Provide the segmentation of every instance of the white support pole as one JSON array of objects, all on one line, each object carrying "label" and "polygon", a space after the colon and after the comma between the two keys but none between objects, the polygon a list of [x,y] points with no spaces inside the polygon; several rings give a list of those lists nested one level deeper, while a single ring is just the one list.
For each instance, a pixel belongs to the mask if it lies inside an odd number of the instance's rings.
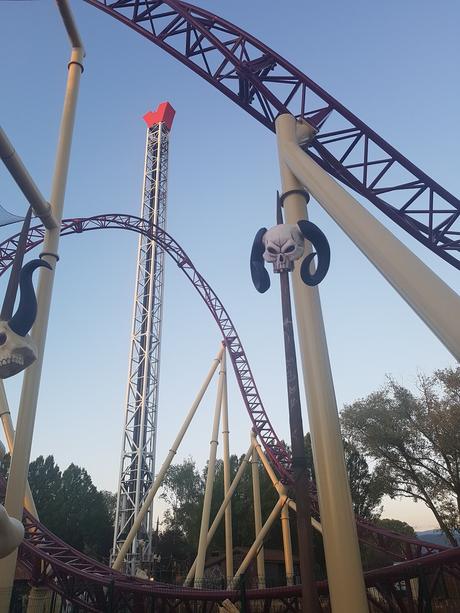
[{"label": "white support pole", "polygon": [[36,216],[40,218],[46,228],[52,229],[57,227],[56,221],[53,216],[50,205],[45,199],[39,190],[7,136],[3,129],[0,126],[0,157],[21,190],[34,212]]},{"label": "white support pole", "polygon": [[[322,534],[322,532],[323,532],[321,523],[316,520],[315,518],[311,517],[311,522],[312,526],[318,533]],[[293,500],[289,498],[287,503],[290,508],[295,512],[297,513],[297,506],[294,500]]]},{"label": "white support pole", "polygon": [[[64,23],[69,34],[70,30],[74,36],[73,42],[80,42],[80,46],[73,46],[68,67],[68,75],[58,143],[50,203],[52,213],[57,227],[46,230],[42,257],[52,265],[52,270],[42,268],[40,272],[37,292],[38,312],[31,334],[38,347],[38,358],[25,372],[22,389],[15,435],[15,442],[6,494],[5,506],[9,515],[18,519],[22,518],[23,503],[28,471],[40,382],[47,328],[48,324],[54,278],[54,267],[58,259],[58,249],[71,147],[80,79],[83,68],[84,49],[78,36],[76,27],[66,0],[59,0],[58,4],[61,8],[61,14],[65,13]],[[0,561],[0,613],[4,613],[8,611],[17,558],[17,549],[11,554]]]},{"label": "white support pole", "polygon": [[[5,391],[3,380],[0,380],[0,418],[2,423],[9,452],[12,456],[14,444],[14,428]],[[28,481],[26,483],[26,488],[24,498],[24,506],[34,517],[38,519],[38,515]]]},{"label": "white support pole", "polygon": [[[286,488],[279,480],[276,476],[265,454],[253,433],[252,436],[254,447],[258,454],[266,471],[279,495],[286,495]],[[312,527],[320,533],[322,533],[322,529],[321,525],[315,518],[311,517],[311,521]],[[288,505],[297,513],[296,503],[288,497]]]},{"label": "white support pole", "polygon": [[292,551],[292,546],[289,515],[289,505],[285,504],[281,510],[281,521],[283,545],[286,580],[286,585],[294,585],[294,569]]},{"label": "white support pole", "polygon": [[287,501],[287,496],[280,496],[278,500],[254,542],[242,562],[234,577],[230,587],[233,589],[237,584],[239,579],[247,569],[250,563],[260,548],[263,544],[265,538],[271,527],[278,517],[282,508]]},{"label": "white support pole", "polygon": [[[231,484],[230,463],[229,434],[228,409],[228,397],[225,352],[222,364],[224,374],[222,404],[222,430],[223,452],[224,488],[224,500],[228,492]],[[226,566],[226,584],[228,585],[232,578],[234,573],[233,560],[233,546],[232,521],[231,500],[225,510],[225,544]]]},{"label": "white support pole", "polygon": [[290,115],[282,115],[276,120],[281,163],[290,170],[297,179],[296,184],[304,186],[364,254],[440,340],[458,361],[460,360],[460,327],[458,323],[458,315],[460,311],[460,296],[453,290],[361,205],[311,158],[298,145],[296,135],[296,120]]},{"label": "white support pole", "polygon": [[[297,325],[307,403],[319,498],[320,512],[332,610],[336,613],[368,613],[368,607],[356,528],[344,459],[337,407],[318,288],[305,286],[299,275],[300,262],[297,262],[292,277]],[[291,156],[294,145],[300,150],[296,143],[296,120],[290,115],[280,115],[276,121],[281,175],[283,192],[301,189],[302,185],[286,163],[287,147]],[[284,200],[285,222],[293,224],[306,217],[305,200],[301,195],[293,193]],[[296,165],[295,175],[299,170]]]},{"label": "white support pole", "polygon": [[202,587],[203,583],[205,560],[207,548],[207,538],[209,527],[212,497],[214,481],[216,460],[218,441],[218,435],[221,411],[222,407],[223,387],[225,372],[222,364],[221,366],[218,383],[211,440],[206,483],[201,521],[196,568],[194,582],[194,587]]},{"label": "white support pole", "polygon": [[[215,517],[207,535],[207,546],[208,548],[224,514],[226,509],[229,504],[234,493],[248,465],[249,459],[252,453],[253,447],[251,444],[239,467],[237,472],[223,501],[220,508]],[[190,569],[184,582],[185,586],[190,585],[195,573],[197,562],[197,558],[196,558]]]},{"label": "white support pole", "polygon": [[[257,459],[257,453],[254,449],[252,456],[251,465],[253,496],[254,518],[255,538],[257,538],[262,529],[262,514],[261,509],[260,486],[259,471]],[[257,555],[257,572],[258,586],[260,589],[265,587],[265,571],[264,550],[263,545],[259,548]]]},{"label": "white support pole", "polygon": [[210,369],[180,430],[173,443],[171,448],[154,481],[125,540],[112,566],[113,570],[121,570],[125,556],[131,546],[131,544],[139,529],[145,516],[149,509],[166,473],[189,426],[205,393],[214,374],[222,358],[224,350],[224,346],[222,345],[215,359],[214,359]]}]

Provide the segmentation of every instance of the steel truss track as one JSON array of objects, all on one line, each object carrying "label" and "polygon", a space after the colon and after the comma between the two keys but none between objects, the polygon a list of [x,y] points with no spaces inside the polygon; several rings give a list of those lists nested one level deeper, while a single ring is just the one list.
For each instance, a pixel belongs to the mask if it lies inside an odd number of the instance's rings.
[{"label": "steel truss track", "polygon": [[328,172],[371,202],[396,223],[432,251],[460,270],[460,201],[406,158],[334,98],[294,66],[254,37],[231,23],[207,11],[179,0],[85,0],[133,29],[169,53],[211,84],[272,131],[277,114],[288,112],[310,123],[320,131],[306,152]]},{"label": "steel truss track", "polygon": [[[63,220],[61,228],[61,236],[103,229],[114,229],[129,230],[154,239],[167,254],[173,259],[195,288],[207,306],[220,329],[225,344],[229,353],[242,397],[254,427],[267,453],[283,480],[290,481],[291,458],[286,448],[275,433],[263,405],[242,344],[236,330],[226,309],[211,287],[194,266],[190,258],[177,242],[164,230],[139,217],[122,214],[109,214],[85,218]],[[361,542],[373,548],[390,554],[394,560],[401,561],[414,559],[441,552],[449,548],[411,538],[378,528],[364,521],[357,519],[358,536]],[[18,234],[0,243],[0,277],[12,264],[20,235]],[[29,251],[43,242],[45,231],[44,225],[37,225],[29,230],[26,251]],[[70,551],[70,558],[66,557],[66,564],[77,563],[78,570],[80,562],[74,551],[60,541],[58,549],[65,546],[65,552]],[[315,515],[319,519],[317,498],[314,494],[312,503]],[[84,558],[83,566],[87,565],[88,558]],[[99,576],[100,572],[95,569],[93,574]],[[40,547],[40,552],[45,551],[47,547]]]}]

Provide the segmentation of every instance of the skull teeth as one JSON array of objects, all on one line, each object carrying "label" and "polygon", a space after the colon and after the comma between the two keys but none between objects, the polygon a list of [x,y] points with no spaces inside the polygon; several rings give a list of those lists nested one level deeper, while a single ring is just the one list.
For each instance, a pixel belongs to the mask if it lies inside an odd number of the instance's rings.
[{"label": "skull teeth", "polygon": [[14,356],[9,356],[0,360],[0,366],[5,366],[13,363],[23,366],[24,362],[23,358],[20,356],[16,356],[12,355]]}]

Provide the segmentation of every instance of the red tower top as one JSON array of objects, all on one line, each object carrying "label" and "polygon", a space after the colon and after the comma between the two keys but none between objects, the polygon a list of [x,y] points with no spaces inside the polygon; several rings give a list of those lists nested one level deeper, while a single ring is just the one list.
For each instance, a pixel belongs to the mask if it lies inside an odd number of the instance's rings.
[{"label": "red tower top", "polygon": [[158,105],[158,109],[154,112],[150,111],[146,113],[143,117],[149,128],[156,124],[164,122],[168,129],[170,130],[172,126],[173,120],[175,115],[175,111],[171,105],[167,102],[163,102]]}]

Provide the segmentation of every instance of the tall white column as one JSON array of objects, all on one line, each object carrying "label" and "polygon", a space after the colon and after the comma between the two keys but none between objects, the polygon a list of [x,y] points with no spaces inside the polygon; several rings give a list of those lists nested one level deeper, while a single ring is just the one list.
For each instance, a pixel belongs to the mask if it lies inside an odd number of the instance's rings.
[{"label": "tall white column", "polygon": [[[222,429],[223,451],[224,487],[224,500],[231,486],[230,462],[229,433],[228,410],[228,395],[227,384],[226,361],[225,352],[222,364],[222,369],[224,373],[222,405]],[[227,586],[232,579],[234,570],[233,559],[232,516],[231,503],[230,501],[225,510],[225,545],[226,567]]]},{"label": "tall white column", "polygon": [[[292,277],[297,326],[303,373],[319,498],[321,521],[332,611],[336,613],[368,613],[368,608],[355,522],[346,472],[338,414],[318,288],[306,286],[300,278],[300,262],[297,262]],[[276,122],[283,192],[302,189],[303,186],[285,162],[285,144],[295,138],[295,119],[290,115],[281,115]],[[293,224],[306,217],[305,200],[301,195],[294,193],[284,199],[285,222]]]},{"label": "tall white column", "polygon": [[[84,50],[66,0],[58,0],[58,5],[73,47],[68,68],[68,75],[55,164],[50,203],[52,214],[58,227],[46,230],[42,258],[52,265],[52,270],[42,268],[40,272],[37,292],[38,312],[31,334],[38,348],[37,360],[25,371],[16,426],[14,450],[11,463],[5,503],[8,514],[18,519],[22,518],[23,503],[26,486],[40,382],[44,351],[51,301],[54,278],[54,271],[58,258],[58,249],[72,139],[80,79],[83,69]],[[0,561],[0,613],[4,613],[8,611],[17,558],[17,549],[11,554]]]},{"label": "tall white column", "polygon": [[205,558],[207,549],[207,538],[209,526],[212,496],[214,481],[219,427],[222,403],[224,376],[224,372],[221,367],[218,384],[211,440],[206,483],[201,522],[197,557],[197,561],[194,586],[197,587],[202,587],[204,575]]},{"label": "tall white column", "polygon": [[[252,456],[251,468],[252,474],[253,497],[254,515],[255,536],[256,540],[262,529],[262,517],[261,506],[260,483],[257,453],[254,449]],[[265,588],[265,572],[264,549],[262,544],[257,554],[257,568],[258,588]]]},{"label": "tall white column", "polygon": [[288,585],[294,585],[294,569],[292,551],[291,533],[290,529],[289,510],[289,505],[285,504],[281,510],[281,522],[283,542],[284,561],[285,565],[286,583]]},{"label": "tall white column", "polygon": [[307,187],[308,191],[335,221],[362,252],[440,340],[456,359],[460,361],[460,327],[458,323],[458,315],[460,311],[460,296],[454,291],[386,228],[297,145],[295,119],[290,115],[282,115],[277,120],[279,151],[282,165],[297,178],[295,184]]}]

